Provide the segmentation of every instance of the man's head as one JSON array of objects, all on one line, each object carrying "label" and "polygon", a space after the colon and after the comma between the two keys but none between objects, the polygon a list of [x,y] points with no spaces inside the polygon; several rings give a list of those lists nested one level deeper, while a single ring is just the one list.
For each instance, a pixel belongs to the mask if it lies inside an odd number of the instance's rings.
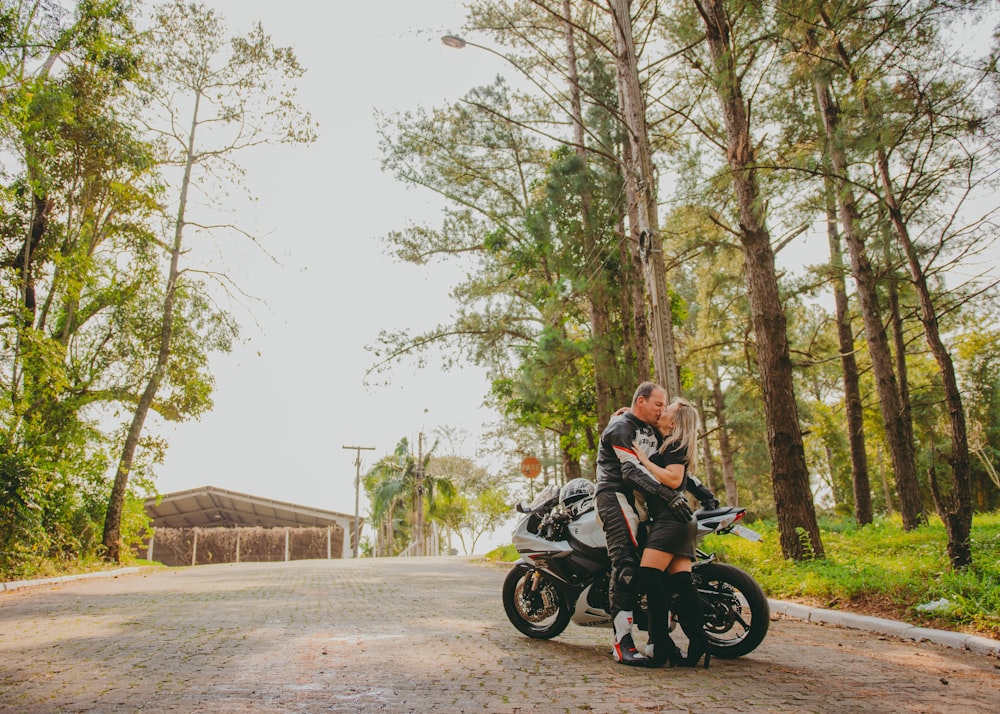
[{"label": "man's head", "polygon": [[677,396],[671,403],[664,408],[656,426],[659,432],[665,436],[676,431],[678,437],[675,441],[683,439],[689,434],[697,434],[699,423],[698,413],[689,400]]},{"label": "man's head", "polygon": [[635,417],[655,427],[666,404],[667,397],[666,392],[661,386],[652,382],[644,382],[637,388],[633,398],[631,410]]}]

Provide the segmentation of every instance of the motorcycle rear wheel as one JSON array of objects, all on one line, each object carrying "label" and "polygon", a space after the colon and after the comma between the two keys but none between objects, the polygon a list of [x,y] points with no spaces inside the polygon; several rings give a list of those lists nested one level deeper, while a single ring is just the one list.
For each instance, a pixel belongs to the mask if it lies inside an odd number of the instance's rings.
[{"label": "motorcycle rear wheel", "polygon": [[536,639],[551,639],[564,631],[570,620],[572,613],[561,590],[551,578],[544,572],[525,565],[517,565],[509,572],[504,581],[502,593],[503,604],[508,618],[517,630],[529,637]]},{"label": "motorcycle rear wheel", "polygon": [[694,567],[694,576],[705,616],[705,632],[712,656],[724,659],[734,659],[745,655],[754,650],[764,639],[769,628],[770,612],[767,598],[759,585],[749,574],[731,565],[713,562]]}]

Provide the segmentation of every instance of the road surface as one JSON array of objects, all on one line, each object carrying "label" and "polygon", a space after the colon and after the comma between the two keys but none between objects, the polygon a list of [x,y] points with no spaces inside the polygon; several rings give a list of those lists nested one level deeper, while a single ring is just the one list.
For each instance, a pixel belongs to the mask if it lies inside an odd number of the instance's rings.
[{"label": "road surface", "polygon": [[636,669],[614,663],[610,657],[609,629],[574,626],[552,641],[531,641],[507,622],[499,596],[506,569],[465,558],[399,558],[206,565],[76,581],[0,594],[0,712],[212,712],[498,712],[1000,712],[1000,671],[997,659],[928,643],[918,643],[788,619],[775,619],[764,643],[746,658],[728,661],[714,659],[710,669]]}]

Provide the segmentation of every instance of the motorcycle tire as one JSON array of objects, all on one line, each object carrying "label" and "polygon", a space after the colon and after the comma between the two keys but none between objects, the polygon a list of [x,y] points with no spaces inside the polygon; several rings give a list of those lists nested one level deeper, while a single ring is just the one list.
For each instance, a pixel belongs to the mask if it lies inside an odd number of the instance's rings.
[{"label": "motorcycle tire", "polygon": [[553,580],[544,572],[524,565],[517,565],[509,572],[503,584],[502,597],[505,611],[510,621],[518,631],[527,636],[536,639],[551,639],[564,631],[570,620],[572,612],[561,590]]},{"label": "motorcycle tire", "polygon": [[705,632],[712,656],[724,659],[734,659],[748,654],[761,644],[769,628],[770,611],[767,599],[759,584],[747,573],[733,566],[715,562],[711,562],[695,567],[693,574],[705,617]]}]

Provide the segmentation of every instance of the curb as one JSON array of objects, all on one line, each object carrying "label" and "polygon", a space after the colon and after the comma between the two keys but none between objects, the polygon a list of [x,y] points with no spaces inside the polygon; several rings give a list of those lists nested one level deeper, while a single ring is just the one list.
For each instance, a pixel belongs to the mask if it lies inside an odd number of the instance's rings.
[{"label": "curb", "polygon": [[30,580],[13,581],[0,583],[0,591],[11,591],[29,587],[61,583],[66,582],[83,579],[102,577],[117,577],[121,575],[136,573],[140,571],[140,567],[128,567],[105,571],[98,571],[87,573]]},{"label": "curb", "polygon": [[1000,658],[1000,641],[984,637],[957,632],[938,630],[920,627],[897,621],[852,613],[811,607],[797,603],[768,599],[771,612],[815,623],[869,631],[879,634],[918,641],[926,641],[956,649],[966,650],[978,654]]}]

